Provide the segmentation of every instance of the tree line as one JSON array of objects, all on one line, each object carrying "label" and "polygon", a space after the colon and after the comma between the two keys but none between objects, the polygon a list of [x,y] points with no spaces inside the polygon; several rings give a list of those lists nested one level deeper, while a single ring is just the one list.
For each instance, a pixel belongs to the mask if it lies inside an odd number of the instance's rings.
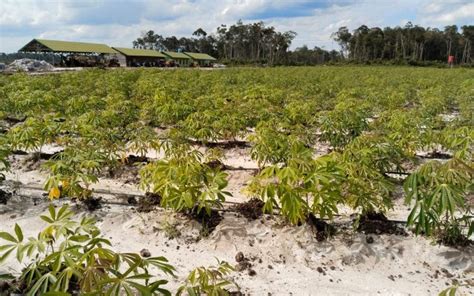
[{"label": "tree line", "polygon": [[173,36],[165,37],[150,30],[144,33],[133,42],[133,48],[139,48],[174,51],[187,51],[208,53],[223,62],[239,64],[298,65],[313,65],[317,64],[346,62],[365,63],[376,62],[409,63],[436,62],[445,63],[450,55],[455,56],[455,62],[459,64],[472,64],[474,55],[474,26],[470,25],[463,26],[459,29],[456,25],[447,26],[442,30],[435,28],[426,28],[409,22],[403,27],[388,27],[382,28],[363,25],[352,31],[346,27],[342,27],[331,35],[340,46],[342,50],[326,50],[320,47],[309,48],[305,45],[290,51],[290,45],[298,33],[292,31],[280,32],[272,26],[268,26],[261,22],[244,24],[241,20],[235,24],[218,26],[215,33],[209,34],[201,28],[197,29],[190,38]]},{"label": "tree line", "polygon": [[133,47],[138,48],[177,51],[182,51],[201,52],[209,54],[223,61],[232,63],[243,64],[257,63],[262,64],[279,64],[285,61],[292,41],[297,34],[291,31],[285,32],[280,32],[271,26],[266,26],[263,22],[259,22],[248,24],[239,21],[235,24],[230,26],[224,25],[219,26],[214,34],[209,34],[200,28],[193,33],[191,38],[183,37],[179,38],[175,36],[164,37],[151,30],[144,33],[133,42]]},{"label": "tree line", "polygon": [[[464,25],[459,28],[455,25],[447,26],[442,29],[418,26],[408,22],[405,26],[389,27],[382,28],[363,25],[352,31],[346,27],[342,27],[332,34],[332,38],[340,45],[340,50],[327,50],[317,46],[311,49],[306,45],[290,50],[291,44],[298,33],[291,31],[281,32],[272,26],[267,26],[264,22],[244,23],[239,21],[232,25],[220,25],[215,32],[210,34],[200,28],[194,31],[191,37],[163,36],[152,30],[144,32],[132,43],[134,48],[175,51],[183,51],[207,53],[228,64],[289,65],[313,65],[331,63],[374,63],[411,64],[418,65],[428,63],[446,63],[448,56],[454,56],[456,64],[473,65],[474,53],[474,25]],[[0,58],[0,62],[10,62],[19,56],[19,54],[2,54]],[[52,54],[44,57],[50,62]],[[26,57],[23,53],[21,57]]]},{"label": "tree line", "polygon": [[456,63],[463,64],[472,64],[472,60],[474,56],[473,50],[474,36],[474,25],[468,25],[462,26],[460,32],[456,25],[447,26],[442,30],[435,28],[425,28],[408,22],[404,27],[386,27],[382,29],[378,27],[374,27],[370,28],[365,25],[360,26],[351,33],[347,27],[342,27],[336,32],[333,35],[334,40],[338,42],[341,48],[341,54],[348,59],[360,62],[389,60],[400,61],[412,61],[416,62],[429,61],[438,61],[443,62],[447,61],[448,56],[454,56]]}]

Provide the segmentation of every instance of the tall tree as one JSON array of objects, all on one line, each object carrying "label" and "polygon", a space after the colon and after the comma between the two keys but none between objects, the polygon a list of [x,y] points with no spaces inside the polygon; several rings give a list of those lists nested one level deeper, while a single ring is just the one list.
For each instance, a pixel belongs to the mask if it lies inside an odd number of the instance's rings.
[{"label": "tall tree", "polygon": [[164,50],[163,39],[162,35],[156,34],[153,30],[149,30],[149,31],[142,33],[141,37],[137,38],[133,43],[133,47],[136,48],[148,49],[159,50]]},{"label": "tall tree", "polygon": [[470,25],[462,27],[462,34],[459,34],[457,25],[447,26],[442,31],[436,28],[425,28],[408,22],[404,27],[386,27],[383,30],[377,27],[370,28],[365,25],[360,26],[351,33],[347,27],[342,27],[336,32],[332,34],[333,39],[340,44],[342,54],[352,60],[360,62],[386,60],[392,60],[410,62],[435,61],[445,62],[448,56],[453,55],[456,61],[463,64],[472,63],[474,35],[474,26]]},{"label": "tall tree", "polygon": [[339,44],[341,48],[341,52],[343,56],[347,56],[347,55],[349,51],[350,42],[352,37],[352,34],[350,33],[348,28],[344,26],[345,27],[340,27],[338,31],[332,34],[333,39]]}]

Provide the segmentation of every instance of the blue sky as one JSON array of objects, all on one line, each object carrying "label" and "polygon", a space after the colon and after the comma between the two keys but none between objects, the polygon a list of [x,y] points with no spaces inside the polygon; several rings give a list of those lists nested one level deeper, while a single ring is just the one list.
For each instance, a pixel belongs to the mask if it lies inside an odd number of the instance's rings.
[{"label": "blue sky", "polygon": [[266,24],[274,26],[281,31],[292,30],[299,33],[293,43],[292,49],[305,44],[312,47],[317,45],[329,49],[338,47],[331,39],[331,34],[341,26],[348,26],[351,30],[363,24],[380,27],[402,25],[409,21],[420,25],[440,28],[450,24],[474,24],[474,1],[458,0],[392,0],[365,0],[361,1],[353,0],[286,0],[280,1],[258,0],[222,0],[218,1],[200,0],[183,0],[173,1],[151,0],[0,0],[0,52],[15,52],[33,38],[85,41],[104,43],[115,46],[131,46],[133,40],[144,31],[151,29],[162,35],[190,36],[194,30],[200,27],[212,34],[220,24],[232,24],[241,19],[246,22],[263,20]]}]

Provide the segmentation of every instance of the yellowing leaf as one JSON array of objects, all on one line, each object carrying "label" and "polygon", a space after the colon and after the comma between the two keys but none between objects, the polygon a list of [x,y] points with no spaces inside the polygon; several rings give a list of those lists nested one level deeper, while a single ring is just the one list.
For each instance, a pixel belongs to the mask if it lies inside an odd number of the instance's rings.
[{"label": "yellowing leaf", "polygon": [[60,197],[60,192],[59,188],[55,187],[54,187],[50,189],[49,194],[48,196],[50,200],[57,199]]},{"label": "yellowing leaf", "polygon": [[68,188],[70,184],[68,180],[66,179],[62,180],[61,182],[63,189],[67,189]]}]

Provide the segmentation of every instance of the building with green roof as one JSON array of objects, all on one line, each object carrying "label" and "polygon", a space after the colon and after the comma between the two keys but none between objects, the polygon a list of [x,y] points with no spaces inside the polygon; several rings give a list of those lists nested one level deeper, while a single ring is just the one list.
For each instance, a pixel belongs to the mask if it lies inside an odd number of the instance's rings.
[{"label": "building with green roof", "polygon": [[213,62],[215,62],[217,59],[209,55],[204,53],[200,53],[184,52],[184,54],[188,55],[192,60],[193,62],[198,64],[200,66],[211,66]]},{"label": "building with green roof", "polygon": [[106,44],[82,42],[52,40],[40,39],[33,39],[20,49],[19,52],[53,53],[53,65],[54,63],[54,56],[58,55],[59,59],[58,65],[63,66],[129,66],[176,66],[186,67],[191,65],[210,66],[216,59],[208,54],[187,52],[160,51],[144,49],[117,47],[110,47]]},{"label": "building with green roof", "polygon": [[181,52],[163,51],[161,52],[166,56],[168,61],[173,61],[182,67],[186,67],[189,66],[192,60],[191,59],[189,56]]},{"label": "building with green roof", "polygon": [[117,66],[117,62],[116,59],[118,52],[104,44],[97,43],[77,42],[40,39],[33,39],[20,49],[19,52],[49,53],[52,54],[53,64],[57,66],[75,67],[104,66]]},{"label": "building with green roof", "polygon": [[80,42],[64,41],[52,40],[38,39],[34,39],[18,50],[21,52],[41,52],[64,53],[71,53],[94,54],[116,54],[117,52],[113,49],[105,44],[93,43]]},{"label": "building with green roof", "polygon": [[158,51],[154,50],[144,49],[128,48],[118,47],[112,47],[120,54],[118,58],[121,65],[124,66],[134,67],[135,66],[164,66],[167,57],[162,53]]}]

